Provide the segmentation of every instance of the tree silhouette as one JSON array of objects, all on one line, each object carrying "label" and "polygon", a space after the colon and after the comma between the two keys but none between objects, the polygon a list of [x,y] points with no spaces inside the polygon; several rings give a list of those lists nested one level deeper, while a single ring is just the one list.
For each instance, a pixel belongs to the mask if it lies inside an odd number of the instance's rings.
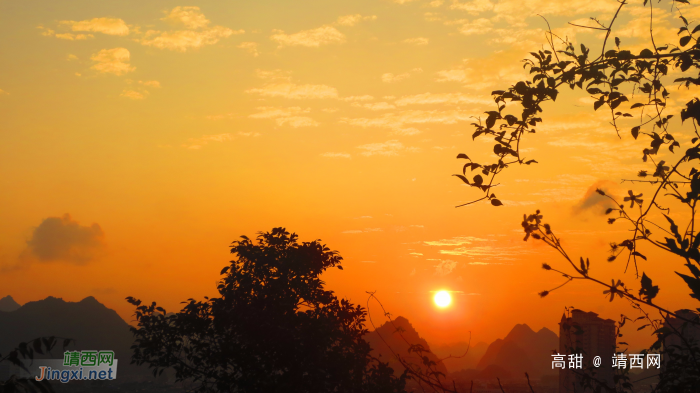
[{"label": "tree silhouette", "polygon": [[[689,309],[697,309],[700,298],[700,233],[694,222],[700,196],[700,135],[697,128],[700,123],[700,100],[696,97],[687,102],[677,118],[666,109],[670,93],[665,86],[675,83],[680,87],[700,86],[700,58],[699,25],[692,26],[676,6],[680,23],[678,44],[656,42],[653,29],[654,5],[660,1],[639,0],[649,11],[649,34],[652,46],[637,53],[625,49],[620,39],[614,36],[614,27],[622,8],[630,3],[625,0],[618,0],[619,7],[609,23],[605,24],[592,17],[596,27],[574,26],[601,31],[604,35],[600,52],[591,53],[591,49],[583,44],[578,48],[549,29],[546,34],[548,48],[531,53],[532,57],[524,60],[531,77],[506,89],[492,92],[496,108],[474,124],[473,139],[489,135],[496,142],[492,150],[497,159],[492,163],[475,163],[464,153],[456,158],[467,160],[457,177],[484,195],[462,207],[485,199],[495,206],[504,205],[493,192],[496,177],[513,165],[530,165],[538,162],[522,156],[523,142],[542,121],[542,103],[556,100],[562,87],[585,90],[594,100],[593,110],[609,110],[612,128],[619,134],[627,128],[633,138],[648,138],[649,147],[642,149],[642,165],[649,167],[636,173],[640,179],[626,180],[636,186],[652,187],[651,193],[631,189],[621,201],[599,189],[599,194],[609,199],[616,206],[607,210],[609,224],[625,224],[631,235],[627,238],[611,242],[609,263],[622,255],[626,257],[625,271],[632,266],[640,288],[636,293],[619,279],[611,282],[593,277],[589,258],[570,256],[539,210],[523,217],[524,240],[542,241],[557,251],[567,262],[567,269],[556,269],[545,263],[543,269],[561,274],[567,281],[553,289],[540,292],[541,297],[574,280],[585,280],[601,285],[611,301],[617,298],[626,300],[642,315],[635,319],[648,321],[638,329],[653,328],[658,340],[648,350],[664,353],[664,364],[656,391],[695,392],[700,381],[700,320],[696,311],[672,311],[653,301],[660,289],[640,267],[651,261],[642,253],[644,245],[661,249],[683,261],[683,267],[664,261],[670,270],[675,272],[690,290]],[[655,160],[662,147],[680,156],[670,164],[661,159]],[[628,376],[623,372],[617,379],[617,391],[628,391],[631,387]],[[679,140],[681,135],[690,137],[690,145],[683,153]],[[657,309],[661,318],[651,318],[648,309]],[[663,1],[672,6],[682,3],[689,4],[687,0]],[[478,169],[482,174],[467,177],[467,168],[471,172]],[[514,104],[517,112],[507,112]],[[630,318],[623,317],[620,325]]]},{"label": "tree silhouette", "polygon": [[244,236],[232,243],[231,252],[238,257],[220,272],[223,276],[218,285],[219,297],[198,301],[191,298],[180,312],[169,314],[154,302],[150,306],[142,305],[140,300],[129,297],[128,301],[136,306],[137,327],[131,329],[135,336],[133,363],[150,365],[155,376],[166,368],[174,368],[178,381],[191,381],[198,392],[403,392],[407,376],[395,377],[391,368],[371,357],[369,344],[361,338],[368,332],[364,326],[365,310],[325,289],[320,276],[325,270],[335,267],[342,270],[341,256],[318,241],[298,243],[296,234],[291,234],[283,228],[275,228],[270,232],[260,233],[256,242]]},{"label": "tree silhouette", "polygon": [[[62,348],[64,352],[69,344],[75,341],[72,339],[49,336],[47,337],[41,337],[25,342],[20,343],[17,347],[12,349],[7,355],[3,356],[0,353],[0,363],[7,362],[29,373],[31,373],[25,364],[26,359],[32,363],[36,354],[51,354],[51,350],[55,347],[59,340],[63,340],[63,344]],[[13,375],[6,381],[0,381],[0,393],[52,393],[54,392],[48,380],[36,381],[34,377],[24,378]]]}]

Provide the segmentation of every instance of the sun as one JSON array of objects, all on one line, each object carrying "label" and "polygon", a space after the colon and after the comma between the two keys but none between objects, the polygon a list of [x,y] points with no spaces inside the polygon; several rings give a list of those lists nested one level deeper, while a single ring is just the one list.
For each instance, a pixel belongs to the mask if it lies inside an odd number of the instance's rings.
[{"label": "sun", "polygon": [[434,296],[434,301],[437,306],[441,308],[444,308],[450,305],[451,301],[451,297],[449,293],[446,291],[438,291]]}]

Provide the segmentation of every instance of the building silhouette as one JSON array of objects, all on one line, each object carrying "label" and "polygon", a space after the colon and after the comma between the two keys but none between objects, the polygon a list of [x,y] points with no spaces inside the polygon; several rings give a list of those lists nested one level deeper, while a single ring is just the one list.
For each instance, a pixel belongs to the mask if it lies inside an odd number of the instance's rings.
[{"label": "building silhouette", "polygon": [[[560,354],[564,355],[565,367],[559,370],[559,393],[572,393],[593,392],[592,388],[583,388],[584,379],[580,374],[586,374],[605,384],[610,387],[614,387],[614,370],[612,366],[612,361],[616,348],[616,325],[614,320],[601,318],[595,313],[574,309],[568,318],[565,313],[561,318],[559,335],[560,343],[559,348]],[[577,368],[575,363],[570,365],[571,355],[582,354],[581,368]],[[601,363],[598,368],[593,365],[593,361],[596,356],[601,357]]]}]

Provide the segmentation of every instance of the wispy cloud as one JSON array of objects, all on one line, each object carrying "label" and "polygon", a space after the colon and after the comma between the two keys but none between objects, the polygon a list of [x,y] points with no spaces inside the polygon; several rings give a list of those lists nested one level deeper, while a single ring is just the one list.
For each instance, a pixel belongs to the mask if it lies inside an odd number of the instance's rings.
[{"label": "wispy cloud", "polygon": [[339,17],[336,22],[338,25],[351,27],[363,21],[372,21],[377,19],[377,15],[370,15],[364,16],[360,14],[353,14],[351,15],[347,15]]},{"label": "wispy cloud", "polygon": [[255,88],[246,90],[246,93],[255,94],[268,97],[278,97],[290,99],[317,99],[336,98],[338,97],[338,93],[336,89],[330,86],[324,85],[302,84],[302,85],[289,82],[283,83],[269,83],[260,88]]},{"label": "wispy cloud", "polygon": [[458,263],[456,261],[448,260],[441,260],[438,264],[434,266],[435,268],[435,274],[438,275],[442,276],[450,274],[456,267]]},{"label": "wispy cloud", "polygon": [[94,18],[89,20],[77,21],[68,20],[60,21],[59,24],[68,27],[75,32],[96,32],[108,35],[125,36],[129,34],[130,30],[124,20],[116,18],[111,18],[101,17],[99,18]]},{"label": "wispy cloud", "polygon": [[221,26],[208,27],[210,22],[201,12],[199,7],[181,7],[176,7],[162,19],[178,25],[184,26],[186,30],[163,31],[151,30],[146,31],[143,37],[138,41],[144,45],[158,48],[184,52],[190,49],[196,49],[204,46],[216,44],[220,40],[236,34],[243,34],[245,30],[233,30],[229,28]]},{"label": "wispy cloud", "polygon": [[255,42],[242,42],[236,47],[245,50],[249,53],[255,57],[259,57],[258,49],[257,51],[258,44]]},{"label": "wispy cloud", "polygon": [[292,46],[317,47],[330,44],[337,44],[345,42],[345,35],[343,34],[334,27],[330,25],[325,25],[314,29],[306,30],[291,34],[286,34],[281,30],[273,30],[273,33],[270,39],[278,43],[279,47]]},{"label": "wispy cloud", "polygon": [[235,140],[235,136],[229,133],[221,133],[223,134],[208,135],[204,135],[199,138],[190,138],[187,143],[181,145],[186,148],[195,150],[200,149],[211,142],[223,142]]},{"label": "wispy cloud", "polygon": [[120,95],[120,96],[134,100],[142,100],[146,98],[149,93],[146,91],[138,91],[129,89],[125,89]]},{"label": "wispy cloud", "polygon": [[386,83],[393,83],[401,81],[409,78],[424,71],[420,68],[415,68],[408,72],[396,75],[392,73],[386,73],[381,76],[382,81]]},{"label": "wispy cloud", "polygon": [[467,244],[471,244],[475,242],[481,242],[490,241],[487,239],[479,238],[471,236],[460,236],[447,239],[443,239],[435,241],[424,241],[423,244],[430,246],[459,246]]},{"label": "wispy cloud", "polygon": [[362,230],[347,230],[342,232],[342,233],[349,234],[370,233],[375,232],[381,232],[384,230],[380,228],[366,228]]},{"label": "wispy cloud", "polygon": [[403,152],[417,152],[421,149],[414,147],[406,147],[400,142],[396,140],[391,140],[381,143],[372,143],[356,147],[359,149],[364,150],[361,154],[365,156],[372,156],[376,155],[387,156],[397,156]]},{"label": "wispy cloud", "polygon": [[426,45],[429,43],[429,39],[424,37],[414,37],[416,38],[411,38],[403,40],[402,42],[404,43],[416,45]]},{"label": "wispy cloud", "polygon": [[348,159],[351,158],[351,154],[347,153],[339,152],[328,152],[320,154],[322,157],[331,158],[344,158]]}]

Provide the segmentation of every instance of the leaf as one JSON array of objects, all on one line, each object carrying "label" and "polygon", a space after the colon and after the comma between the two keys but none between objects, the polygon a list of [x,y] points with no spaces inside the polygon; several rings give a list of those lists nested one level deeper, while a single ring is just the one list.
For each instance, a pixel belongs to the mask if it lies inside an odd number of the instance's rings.
[{"label": "leaf", "polygon": [[700,279],[695,278],[676,272],[676,274],[680,276],[686,283],[693,293],[690,296],[696,299],[700,300]]},{"label": "leaf", "polygon": [[496,199],[492,199],[491,202],[492,205],[495,206],[502,206],[503,204],[500,200]]},{"label": "leaf", "polygon": [[34,350],[40,354],[43,354],[42,348],[41,341],[40,339],[36,339],[32,342]]},{"label": "leaf", "polygon": [[634,126],[631,131],[632,135],[636,140],[637,138],[640,130],[640,126]]},{"label": "leaf", "polygon": [[635,251],[630,255],[639,256],[641,258],[645,260],[647,260],[646,256],[645,256],[642,254],[636,251]]},{"label": "leaf", "polygon": [[645,57],[650,57],[654,55],[652,51],[648,49],[643,49],[640,53],[640,55],[638,56]]},{"label": "leaf", "polygon": [[594,103],[594,110],[596,110],[600,108],[605,102],[603,100],[599,100]]},{"label": "leaf", "polygon": [[[483,183],[483,179],[481,175],[475,175],[473,179],[474,184],[478,186],[482,184]],[[458,174],[457,176],[459,176]]]},{"label": "leaf", "polygon": [[341,270],[344,270],[342,266],[341,265],[337,265],[336,267]]},{"label": "leaf", "polygon": [[691,38],[690,36],[685,36],[680,38],[679,42],[682,47],[687,45],[690,42]]},{"label": "leaf", "polygon": [[458,153],[457,159],[469,159],[469,158],[466,154],[462,153],[460,153],[459,155]]},{"label": "leaf", "polygon": [[459,178],[465,183],[469,185],[471,185],[471,184],[468,179],[464,176],[456,174],[454,175],[452,175],[457,177]]},{"label": "leaf", "polygon": [[634,104],[630,107],[632,109],[640,107],[642,107],[645,105],[641,103],[636,103]]},{"label": "leaf", "polygon": [[615,37],[615,42],[616,46],[618,46],[619,47],[621,42],[619,38],[617,37]]}]

